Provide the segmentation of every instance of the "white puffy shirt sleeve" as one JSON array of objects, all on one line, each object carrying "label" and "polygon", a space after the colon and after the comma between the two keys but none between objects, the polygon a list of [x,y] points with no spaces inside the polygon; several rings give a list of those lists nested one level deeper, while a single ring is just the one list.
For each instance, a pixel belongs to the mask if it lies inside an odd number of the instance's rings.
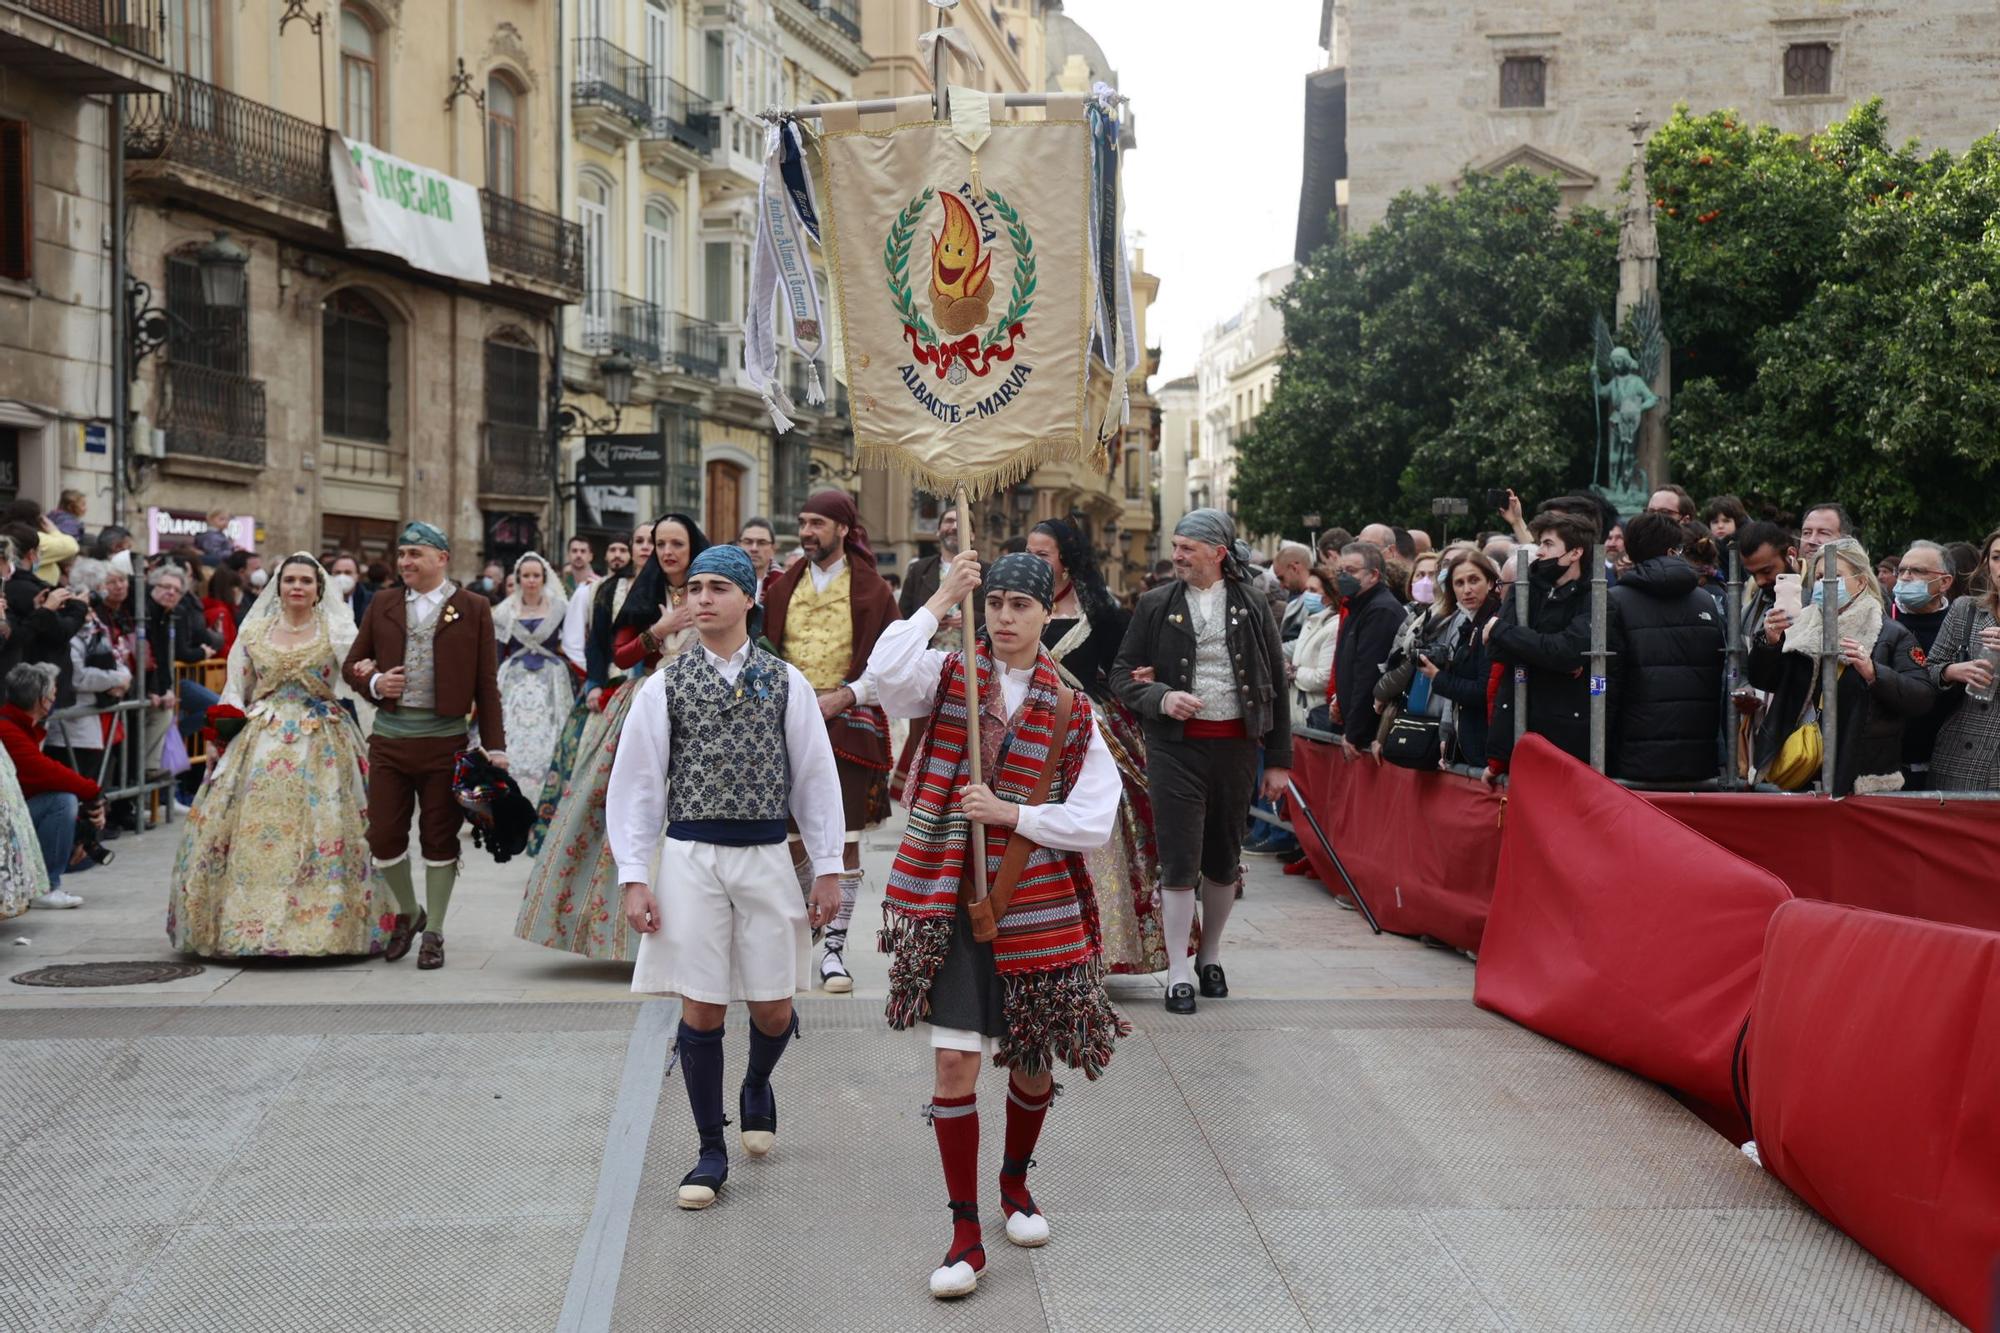
[{"label": "white puffy shirt sleeve", "polygon": [[665,828],[668,760],[671,742],[671,725],[665,701],[663,673],[653,673],[642,683],[628,713],[619,738],[606,800],[607,833],[620,884],[636,882],[652,885],[654,856]]},{"label": "white puffy shirt sleeve", "polygon": [[595,583],[576,590],[565,613],[560,643],[564,656],[579,670],[587,670],[586,643]]},{"label": "white puffy shirt sleeve", "polygon": [[814,689],[798,669],[785,664],[788,686],[785,729],[792,783],[788,807],[816,876],[840,874],[844,868],[845,818],[835,757]]},{"label": "white puffy shirt sleeve", "polygon": [[1107,844],[1115,827],[1122,790],[1120,775],[1099,728],[1093,720],[1089,745],[1075,788],[1059,803],[1020,807],[1017,827],[1022,836],[1041,846],[1061,851],[1084,852]]},{"label": "white puffy shirt sleeve", "polygon": [[884,630],[870,656],[866,674],[878,702],[890,717],[910,718],[927,717],[934,704],[947,653],[928,646],[939,625],[936,617],[925,608],[919,608],[909,617],[892,623]]}]

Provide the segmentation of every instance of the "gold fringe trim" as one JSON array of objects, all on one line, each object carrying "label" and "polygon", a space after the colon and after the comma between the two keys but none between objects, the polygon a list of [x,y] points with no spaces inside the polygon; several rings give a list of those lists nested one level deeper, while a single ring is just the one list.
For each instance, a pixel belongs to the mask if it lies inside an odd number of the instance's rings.
[{"label": "gold fringe trim", "polygon": [[920,489],[941,497],[954,496],[962,485],[970,502],[980,500],[1026,479],[1041,465],[1067,461],[1089,463],[1094,450],[1093,444],[1070,437],[1052,437],[1026,444],[1001,463],[973,472],[942,471],[914,456],[905,446],[881,442],[856,442],[857,466],[863,468],[894,469],[909,478]]}]

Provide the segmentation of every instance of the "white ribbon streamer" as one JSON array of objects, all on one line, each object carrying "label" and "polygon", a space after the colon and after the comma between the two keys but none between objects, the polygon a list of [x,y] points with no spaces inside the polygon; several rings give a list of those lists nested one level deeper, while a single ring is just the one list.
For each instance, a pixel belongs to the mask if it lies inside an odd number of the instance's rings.
[{"label": "white ribbon streamer", "polygon": [[746,320],[745,371],[751,387],[763,398],[779,434],[793,429],[791,415],[796,409],[776,374],[778,350],[774,308],[782,281],[792,349],[807,359],[809,371],[808,403],[818,405],[827,401],[816,363],[824,335],[816,283],[813,276],[807,239],[784,184],[781,165],[783,134],[789,131],[803,155],[804,145],[795,125],[773,123],[766,128],[764,173],[759,187],[757,240],[752,253],[750,304]]}]

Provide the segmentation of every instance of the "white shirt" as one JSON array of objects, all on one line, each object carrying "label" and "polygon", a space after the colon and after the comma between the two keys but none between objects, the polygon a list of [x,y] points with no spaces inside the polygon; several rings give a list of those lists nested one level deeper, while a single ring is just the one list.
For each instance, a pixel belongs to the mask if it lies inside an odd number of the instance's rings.
[{"label": "white shirt", "polygon": [[[1030,841],[1051,849],[1080,852],[1093,850],[1106,844],[1114,831],[1122,790],[1120,776],[1099,728],[1094,726],[1083,765],[1075,786],[1060,803],[1019,807],[1017,829]],[[893,623],[883,633],[870,657],[868,675],[874,683],[882,706],[892,717],[927,718],[935,702],[947,653],[927,646],[939,623],[928,608],[919,608],[910,618]],[[1001,680],[1003,702],[1010,716],[1022,705],[1034,670],[1006,669]]]},{"label": "white shirt", "polygon": [[580,671],[587,670],[586,646],[591,608],[594,601],[594,585],[581,585],[570,599],[564,618],[561,640],[562,653]]},{"label": "white shirt", "polygon": [[[665,672],[656,670],[647,676],[631,706],[619,738],[606,801],[606,826],[620,883],[653,883],[652,859],[665,830],[671,729],[665,696]],[[785,663],[788,685],[784,725],[791,777],[788,808],[811,859],[815,876],[840,874],[844,867],[845,820],[835,756],[811,686],[797,669]],[[727,681],[734,683],[748,660],[753,645],[748,641],[726,660],[702,646],[700,650]]]},{"label": "white shirt", "polygon": [[815,562],[809,562],[809,571],[817,592],[823,594],[830,585],[847,567],[847,559],[843,556],[824,569]]}]

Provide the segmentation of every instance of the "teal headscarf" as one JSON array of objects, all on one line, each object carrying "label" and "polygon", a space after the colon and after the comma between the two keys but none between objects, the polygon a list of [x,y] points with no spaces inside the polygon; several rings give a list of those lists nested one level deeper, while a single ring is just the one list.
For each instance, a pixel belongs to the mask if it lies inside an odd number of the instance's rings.
[{"label": "teal headscarf", "polygon": [[451,551],[449,539],[441,529],[419,520],[410,520],[402,529],[398,538],[398,546],[426,546],[447,552]]}]

